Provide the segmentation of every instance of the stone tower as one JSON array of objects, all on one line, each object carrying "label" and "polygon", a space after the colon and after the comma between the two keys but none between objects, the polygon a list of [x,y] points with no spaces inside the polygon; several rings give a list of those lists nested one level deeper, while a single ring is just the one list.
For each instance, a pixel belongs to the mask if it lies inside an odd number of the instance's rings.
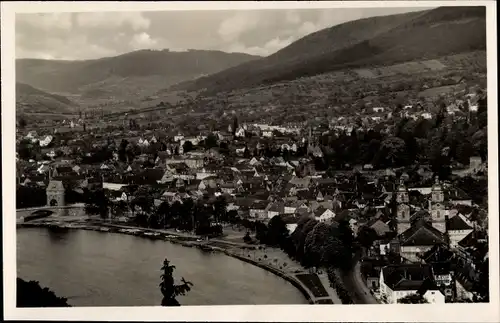
[{"label": "stone tower", "polygon": [[444,233],[446,230],[446,225],[444,201],[444,193],[442,185],[439,181],[438,177],[435,178],[435,183],[432,188],[431,194],[431,198],[429,202],[429,213],[431,214],[432,224],[433,227]]},{"label": "stone tower", "polygon": [[396,194],[397,211],[396,215],[397,221],[397,227],[398,235],[409,229],[411,225],[410,220],[410,215],[409,196],[408,191],[404,183],[403,179],[401,179]]},{"label": "stone tower", "polygon": [[65,206],[65,192],[64,187],[61,181],[54,180],[50,180],[50,181],[46,189],[47,201],[47,205],[50,206]]}]

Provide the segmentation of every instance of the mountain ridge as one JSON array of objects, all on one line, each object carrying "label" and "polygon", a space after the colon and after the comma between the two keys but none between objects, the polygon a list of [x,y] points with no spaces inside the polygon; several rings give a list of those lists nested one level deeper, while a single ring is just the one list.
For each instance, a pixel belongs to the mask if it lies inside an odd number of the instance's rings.
[{"label": "mountain ridge", "polygon": [[[129,78],[162,77],[160,86],[165,87],[186,80],[190,80],[199,76],[214,73],[250,60],[260,58],[258,56],[241,53],[226,53],[221,51],[201,50],[190,50],[182,52],[166,50],[139,50],[115,56],[88,60],[54,60],[32,59],[16,59],[16,76],[18,81],[48,92],[82,94],[86,90],[96,90],[92,85],[114,78]],[[146,87],[153,86],[146,81]],[[114,92],[107,89],[102,89],[106,92]],[[137,84],[137,88],[141,89],[141,84]],[[153,85],[159,80],[155,79]]]},{"label": "mountain ridge", "polygon": [[387,16],[365,18],[330,27],[308,35],[300,39],[270,56],[245,63],[208,76],[174,85],[170,89],[191,91],[204,90],[206,95],[263,85],[344,69],[381,65],[388,65],[418,59],[430,59],[463,52],[485,49],[486,41],[485,7],[441,7],[434,9]]}]

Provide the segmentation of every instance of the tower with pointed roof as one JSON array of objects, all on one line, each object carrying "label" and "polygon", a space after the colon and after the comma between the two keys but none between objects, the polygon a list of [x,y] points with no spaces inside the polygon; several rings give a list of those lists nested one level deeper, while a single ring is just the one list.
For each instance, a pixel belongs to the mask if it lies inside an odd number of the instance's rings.
[{"label": "tower with pointed roof", "polygon": [[438,177],[435,178],[435,183],[432,187],[431,196],[429,203],[429,213],[431,214],[432,224],[433,227],[444,233],[446,230],[446,226],[444,200],[444,193],[442,185],[439,181]]},{"label": "tower with pointed roof", "polygon": [[400,179],[400,183],[396,192],[396,198],[397,208],[396,212],[397,226],[397,231],[399,235],[411,227],[410,217],[409,195],[403,179]]},{"label": "tower with pointed roof", "polygon": [[47,201],[47,205],[50,206],[65,206],[65,190],[62,182],[61,181],[53,180],[51,179],[46,189]]}]

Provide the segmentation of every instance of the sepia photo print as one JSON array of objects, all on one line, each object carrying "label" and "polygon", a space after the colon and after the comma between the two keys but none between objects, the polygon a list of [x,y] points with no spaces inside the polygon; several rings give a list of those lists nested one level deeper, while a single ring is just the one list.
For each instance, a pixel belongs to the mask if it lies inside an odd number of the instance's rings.
[{"label": "sepia photo print", "polygon": [[[284,5],[271,8],[248,7],[198,8],[173,10],[162,6],[121,10],[119,5],[83,10],[82,4],[66,5],[60,10],[25,11],[18,9],[12,14],[11,84],[12,106],[9,118],[13,132],[1,138],[15,143],[15,155],[4,154],[5,171],[15,180],[15,191],[9,183],[15,210],[4,212],[4,232],[13,231],[8,247],[15,263],[9,276],[15,310],[34,308],[178,307],[225,305],[298,305],[304,311],[319,309],[331,314],[350,307],[324,305],[372,305],[373,311],[386,312],[388,304],[426,304],[430,306],[489,306],[497,303],[498,265],[498,193],[496,113],[496,88],[491,88],[490,42],[489,6],[416,1],[392,7],[375,2],[349,5]],[[468,315],[485,315],[487,311],[470,309]],[[408,318],[422,313],[404,308]],[[442,308],[441,317],[457,314]]]}]

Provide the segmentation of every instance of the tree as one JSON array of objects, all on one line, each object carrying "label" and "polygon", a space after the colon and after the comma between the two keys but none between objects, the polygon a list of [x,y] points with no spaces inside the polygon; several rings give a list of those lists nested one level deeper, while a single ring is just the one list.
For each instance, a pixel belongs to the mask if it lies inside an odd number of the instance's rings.
[{"label": "tree", "polygon": [[183,145],[183,149],[184,153],[186,153],[192,150],[193,150],[193,146],[192,142],[188,140],[189,141],[185,141]]},{"label": "tree", "polygon": [[119,160],[123,162],[127,161],[127,153],[126,149],[129,143],[128,142],[126,139],[122,139],[122,140],[120,143],[118,150],[118,154]]},{"label": "tree", "polygon": [[262,243],[267,243],[268,237],[268,230],[267,226],[263,223],[259,221],[258,220],[255,224],[256,238],[258,240]]},{"label": "tree", "polygon": [[158,216],[159,220],[159,226],[162,228],[166,228],[169,223],[170,210],[170,206],[168,202],[165,201],[161,203],[156,212]]},{"label": "tree", "polygon": [[362,227],[361,227],[358,233],[357,239],[361,244],[363,247],[367,248],[371,247],[373,243],[378,237],[377,233],[376,232],[373,228],[364,226]]},{"label": "tree", "polygon": [[31,159],[35,155],[34,150],[34,146],[29,140],[25,139],[22,139],[18,145],[17,149],[16,149],[19,155],[19,158],[25,160]]},{"label": "tree", "polygon": [[215,222],[219,223],[220,222],[227,222],[227,202],[225,198],[221,196],[220,196],[218,197],[217,197],[214,203],[214,214]]},{"label": "tree", "polygon": [[245,243],[249,243],[253,240],[252,239],[250,236],[250,232],[249,234],[248,230],[243,238],[243,240]]},{"label": "tree", "polygon": [[404,140],[398,137],[389,137],[382,142],[380,151],[375,158],[377,164],[388,166],[402,166],[406,161],[406,144]]},{"label": "tree", "polygon": [[17,278],[17,282],[16,286],[17,290],[17,307],[69,307],[71,306],[67,303],[67,299],[63,297],[58,297],[54,292],[47,288],[43,288],[40,286],[38,281],[31,281],[27,282],[20,278]]},{"label": "tree", "polygon": [[217,137],[212,133],[210,133],[205,140],[204,145],[205,143],[205,148],[208,149],[215,147],[217,147]]},{"label": "tree", "polygon": [[417,293],[412,293],[402,298],[398,299],[398,303],[405,304],[422,304],[429,303],[421,294]]},{"label": "tree", "polygon": [[85,207],[85,211],[90,214],[99,214],[103,218],[108,218],[108,213],[110,202],[103,189],[100,189],[95,191],[87,193]]},{"label": "tree", "polygon": [[161,281],[159,285],[163,297],[162,301],[161,306],[180,306],[180,303],[176,299],[177,296],[183,296],[192,289],[190,288],[194,285],[191,282],[187,281],[183,278],[181,280],[181,284],[175,286],[173,274],[175,267],[173,264],[172,266],[166,257],[161,268],[163,272],[161,276]]},{"label": "tree", "polygon": [[276,215],[269,221],[267,233],[267,244],[273,246],[283,246],[284,242],[288,238],[289,232],[287,228],[285,223],[279,215]]},{"label": "tree", "polygon": [[147,187],[143,186],[141,186],[137,191],[132,202],[132,207],[139,206],[143,212],[147,212],[148,213],[152,211],[152,207],[154,202],[153,198],[149,191]]},{"label": "tree", "polygon": [[238,120],[237,116],[234,116],[233,121],[232,134],[234,135],[236,132],[238,128],[239,124],[238,125]]}]

